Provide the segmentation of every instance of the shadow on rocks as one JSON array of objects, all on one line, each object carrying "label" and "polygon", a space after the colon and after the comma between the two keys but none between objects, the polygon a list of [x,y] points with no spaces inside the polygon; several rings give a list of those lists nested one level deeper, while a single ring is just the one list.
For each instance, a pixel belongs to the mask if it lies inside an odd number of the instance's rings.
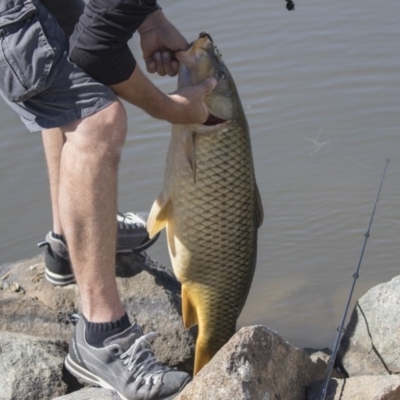
[{"label": "shadow on rocks", "polygon": [[[346,379],[340,381],[344,383],[340,386],[337,380],[331,379],[328,384],[327,391],[325,396],[325,400],[334,400],[334,399],[338,400],[342,399],[343,392],[346,385]],[[318,380],[310,384],[307,389],[307,400],[320,400],[321,393],[324,385],[324,380]],[[335,397],[339,389],[340,393],[339,397]]]}]

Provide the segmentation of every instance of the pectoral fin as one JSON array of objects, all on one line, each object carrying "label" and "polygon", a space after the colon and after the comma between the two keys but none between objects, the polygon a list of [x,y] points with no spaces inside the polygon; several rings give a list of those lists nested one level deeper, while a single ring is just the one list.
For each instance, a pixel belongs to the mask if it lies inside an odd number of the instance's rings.
[{"label": "pectoral fin", "polygon": [[264,219],[264,215],[262,201],[257,184],[255,186],[256,204],[256,211],[258,226],[259,228],[262,224]]},{"label": "pectoral fin", "polygon": [[196,182],[196,167],[195,146],[195,142],[194,137],[195,133],[191,133],[183,132],[182,135],[183,149],[184,147],[185,154],[190,166],[193,173],[193,182]]},{"label": "pectoral fin", "polygon": [[172,258],[172,259],[176,257],[175,235],[174,223],[173,219],[169,218],[167,228],[167,240],[170,253],[170,255]]},{"label": "pectoral fin", "polygon": [[161,193],[154,202],[151,209],[148,219],[147,226],[148,233],[150,238],[154,237],[157,233],[164,229],[167,224],[168,220],[171,202],[169,198],[164,197],[163,193]]}]

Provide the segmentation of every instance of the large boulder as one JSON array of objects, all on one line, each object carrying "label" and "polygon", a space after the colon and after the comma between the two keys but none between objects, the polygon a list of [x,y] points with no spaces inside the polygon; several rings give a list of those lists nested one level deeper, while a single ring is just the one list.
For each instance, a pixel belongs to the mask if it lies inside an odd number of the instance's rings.
[{"label": "large boulder", "polygon": [[350,376],[369,375],[389,375],[393,373],[400,373],[400,275],[388,282],[374,287],[359,299],[352,313],[351,318],[342,339],[337,358],[337,365]]},{"label": "large boulder", "polygon": [[0,332],[0,400],[20,399],[39,400],[52,399],[66,393],[67,389],[67,385],[63,380],[63,362],[66,354],[64,346],[60,341],[40,338],[27,335],[7,332]]},{"label": "large boulder", "polygon": [[263,400],[267,399],[306,400],[306,386],[313,381],[323,377],[306,352],[294,347],[284,340],[276,333],[263,326],[244,327],[237,333],[232,338],[196,376],[192,381],[175,400]]},{"label": "large boulder", "polygon": [[[325,400],[400,400],[400,377],[396,375],[387,376],[359,376],[347,379],[331,379],[328,386]],[[308,400],[319,400],[324,381],[318,381],[311,384],[308,389]]]}]

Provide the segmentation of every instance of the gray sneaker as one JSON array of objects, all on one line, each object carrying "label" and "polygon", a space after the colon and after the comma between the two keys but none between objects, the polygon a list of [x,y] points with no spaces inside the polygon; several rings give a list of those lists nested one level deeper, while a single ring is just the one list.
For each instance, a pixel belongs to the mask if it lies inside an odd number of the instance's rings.
[{"label": "gray sneaker", "polygon": [[117,213],[117,246],[116,253],[120,253],[129,252],[138,253],[143,251],[150,247],[159,238],[159,233],[150,240],[147,230],[147,225],[148,213],[144,212],[133,213],[132,211],[127,213]]},{"label": "gray sneaker", "polygon": [[67,247],[63,240],[59,237],[54,237],[52,232],[49,232],[46,236],[45,241],[38,243],[38,247],[46,246],[44,254],[45,258],[45,278],[51,283],[56,286],[64,286],[75,282],[75,278],[70,264],[69,255]]},{"label": "gray sneaker", "polygon": [[[117,231],[117,244],[116,253],[138,253],[143,251],[150,247],[158,239],[159,234],[150,239],[146,228],[148,213],[143,212],[135,213],[129,212],[124,214],[118,212],[117,217],[118,228]],[[55,237],[53,233],[49,231],[44,241],[38,243],[39,247],[45,247],[45,278],[51,283],[56,286],[64,286],[75,282],[75,278],[70,264],[68,248],[61,237]]]},{"label": "gray sneaker", "polygon": [[93,385],[116,391],[123,400],[172,400],[185,386],[191,380],[190,375],[170,368],[158,362],[150,348],[149,340],[153,339],[156,334],[152,333],[144,335],[141,328],[135,324],[121,333],[104,340],[104,348],[96,348],[89,345],[85,338],[86,325],[83,318],[79,318],[74,334],[69,346],[69,353],[65,361],[66,368],[75,376]]}]

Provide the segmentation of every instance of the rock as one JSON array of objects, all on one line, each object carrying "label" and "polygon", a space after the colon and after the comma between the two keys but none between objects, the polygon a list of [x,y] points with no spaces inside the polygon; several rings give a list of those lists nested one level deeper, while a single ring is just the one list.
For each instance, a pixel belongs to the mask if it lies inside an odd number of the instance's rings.
[{"label": "rock", "polygon": [[[321,376],[325,376],[332,351],[328,348],[320,349],[305,348],[304,351],[309,355],[311,360],[315,365],[315,369]],[[333,367],[331,375],[332,378],[337,378],[342,379],[346,377],[334,368]]]},{"label": "rock", "polygon": [[153,348],[158,360],[173,367],[192,373],[194,360],[194,347],[195,339],[191,332],[184,328],[181,315],[181,301],[180,292],[181,286],[172,273],[145,255],[119,257],[117,271],[121,277],[117,278],[118,286],[128,314],[142,326],[145,333],[154,331],[158,333],[158,338],[154,341]]},{"label": "rock", "polygon": [[[346,379],[330,379],[326,395],[325,400],[396,400],[400,399],[400,377],[396,375],[388,375],[384,376],[359,376]],[[308,400],[319,400],[322,387],[323,387],[323,381],[318,381],[311,384],[308,389]]]},{"label": "rock", "polygon": [[[184,328],[181,317],[180,285],[171,272],[149,258],[145,253],[118,256],[116,260],[117,280],[120,293],[131,321],[135,320],[142,326],[145,333],[156,331],[158,335],[153,348],[158,359],[164,363],[192,373],[193,368],[194,336]],[[0,293],[0,330],[12,332],[27,333],[37,336],[51,338],[56,337],[67,344],[72,336],[73,328],[69,317],[80,310],[78,289],[75,284],[62,287],[54,287],[45,280],[43,256],[39,256],[32,259],[0,267],[0,274],[3,278],[3,289]],[[12,288],[23,288],[23,292],[15,292]]]},{"label": "rock", "polygon": [[[4,287],[0,295],[0,313],[2,317],[0,321],[0,329],[5,331],[31,334],[36,336],[52,338],[56,337],[66,342],[70,339],[73,330],[69,316],[78,311],[76,304],[79,295],[75,284],[64,287],[54,287],[44,279],[44,265],[42,255],[19,263],[6,265],[7,270],[5,282],[8,286],[8,291]],[[15,282],[24,288],[25,293],[21,294],[15,292],[10,288],[15,287]]]},{"label": "rock", "polygon": [[[119,400],[118,395],[110,390],[82,386],[63,366],[73,328],[70,317],[80,309],[77,286],[54,287],[44,280],[43,256],[15,264],[0,266],[0,400],[48,400],[52,399],[75,400]],[[215,356],[175,400],[247,400],[318,400],[330,355],[330,349],[315,350],[295,348],[270,329],[260,326],[242,328]],[[334,369],[325,400],[400,400],[400,372],[399,319],[398,312],[400,300],[400,276],[387,283],[373,288],[358,301],[342,341],[338,357],[338,366],[351,375],[350,379],[336,379],[341,375]],[[193,365],[194,336],[183,328],[181,316],[180,286],[173,274],[143,254],[137,255],[123,255],[116,258],[117,282],[120,293],[130,318],[141,324],[145,332],[156,331],[160,334],[153,346],[158,360],[191,373]]]},{"label": "rock", "polygon": [[109,390],[98,388],[87,388],[59,397],[58,397],[53,400],[94,400],[92,399],[101,400],[121,400],[117,393]]},{"label": "rock", "polygon": [[369,375],[387,375],[393,373],[400,373],[400,348],[399,344],[400,320],[400,276],[394,278],[389,282],[374,287],[359,299],[352,313],[350,321],[342,338],[337,358],[337,365],[350,376]]},{"label": "rock", "polygon": [[260,326],[244,327],[237,333],[232,338],[196,376],[192,381],[175,400],[198,400],[202,399],[225,400],[265,400],[269,399],[296,400],[306,400],[306,386],[315,379],[322,379],[321,374],[316,371],[313,363],[305,352],[292,346],[281,338],[278,334],[265,327]]},{"label": "rock", "polygon": [[63,363],[66,353],[64,346],[60,341],[40,338],[27,335],[7,332],[1,332],[0,337],[0,400],[20,399],[35,400],[49,400],[66,393],[67,389],[67,385],[63,380]]}]

